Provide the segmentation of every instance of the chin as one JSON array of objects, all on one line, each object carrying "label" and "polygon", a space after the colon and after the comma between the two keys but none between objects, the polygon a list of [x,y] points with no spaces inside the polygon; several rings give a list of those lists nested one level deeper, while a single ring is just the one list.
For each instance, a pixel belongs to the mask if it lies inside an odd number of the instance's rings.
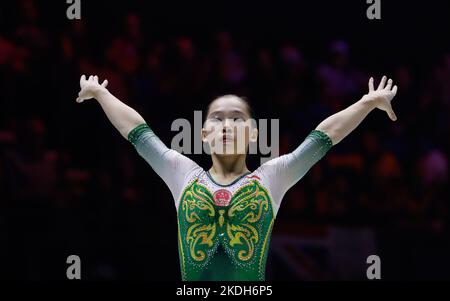
[{"label": "chin", "polygon": [[247,153],[245,152],[241,152],[241,153],[236,150],[229,152],[215,152],[215,155],[220,156],[226,157],[227,156],[231,157],[234,156],[244,155]]}]

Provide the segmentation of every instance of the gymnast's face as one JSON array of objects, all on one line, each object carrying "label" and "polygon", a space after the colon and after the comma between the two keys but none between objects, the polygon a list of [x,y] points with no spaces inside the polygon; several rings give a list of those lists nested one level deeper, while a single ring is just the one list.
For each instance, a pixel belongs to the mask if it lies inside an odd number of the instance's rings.
[{"label": "gymnast's face", "polygon": [[210,104],[205,123],[201,133],[203,141],[208,143],[211,150],[211,154],[222,155],[245,155],[250,141],[256,141],[258,132],[255,121],[251,117],[247,103],[235,95],[226,95],[216,99]]}]

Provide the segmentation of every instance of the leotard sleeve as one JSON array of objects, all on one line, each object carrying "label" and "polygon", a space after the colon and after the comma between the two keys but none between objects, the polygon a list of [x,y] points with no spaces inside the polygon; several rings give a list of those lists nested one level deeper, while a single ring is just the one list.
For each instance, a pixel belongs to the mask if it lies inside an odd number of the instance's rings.
[{"label": "leotard sleeve", "polygon": [[174,150],[168,148],[154,133],[147,124],[144,123],[134,128],[128,135],[128,139],[134,146],[140,156],[144,158],[146,162],[150,165],[155,172],[159,175],[169,188],[173,196],[176,205],[182,191],[184,182],[187,176],[192,172],[200,168],[194,161]]},{"label": "leotard sleeve", "polygon": [[322,158],[333,145],[331,139],[325,132],[313,129],[305,139],[293,152],[273,159],[260,166],[257,170],[263,180],[269,188],[271,192],[275,215],[277,213],[283,197],[286,192],[307,173],[310,168]]}]

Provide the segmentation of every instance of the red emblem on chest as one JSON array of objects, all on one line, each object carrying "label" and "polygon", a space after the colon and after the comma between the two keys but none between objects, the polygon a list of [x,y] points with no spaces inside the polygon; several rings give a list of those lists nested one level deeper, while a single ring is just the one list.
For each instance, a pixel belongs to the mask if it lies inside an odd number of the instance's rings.
[{"label": "red emblem on chest", "polygon": [[231,198],[231,194],[228,190],[224,189],[219,189],[213,194],[213,198],[215,205],[220,206],[228,206],[230,202]]}]

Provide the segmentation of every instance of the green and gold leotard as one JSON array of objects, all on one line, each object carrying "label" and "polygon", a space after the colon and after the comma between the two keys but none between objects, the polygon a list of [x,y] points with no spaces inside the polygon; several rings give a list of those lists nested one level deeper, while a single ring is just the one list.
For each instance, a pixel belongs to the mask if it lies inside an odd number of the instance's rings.
[{"label": "green and gold leotard", "polygon": [[178,245],[182,280],[264,280],[266,263],[271,233],[275,218],[282,199],[287,190],[304,176],[311,167],[325,155],[332,145],[331,140],[324,132],[313,130],[298,148],[292,152],[266,162],[253,172],[245,174],[228,185],[217,184],[210,174],[190,159],[174,150],[167,148],[146,124],[141,124],[130,132],[128,138],[138,152],[167,184],[174,198],[178,222]]}]

